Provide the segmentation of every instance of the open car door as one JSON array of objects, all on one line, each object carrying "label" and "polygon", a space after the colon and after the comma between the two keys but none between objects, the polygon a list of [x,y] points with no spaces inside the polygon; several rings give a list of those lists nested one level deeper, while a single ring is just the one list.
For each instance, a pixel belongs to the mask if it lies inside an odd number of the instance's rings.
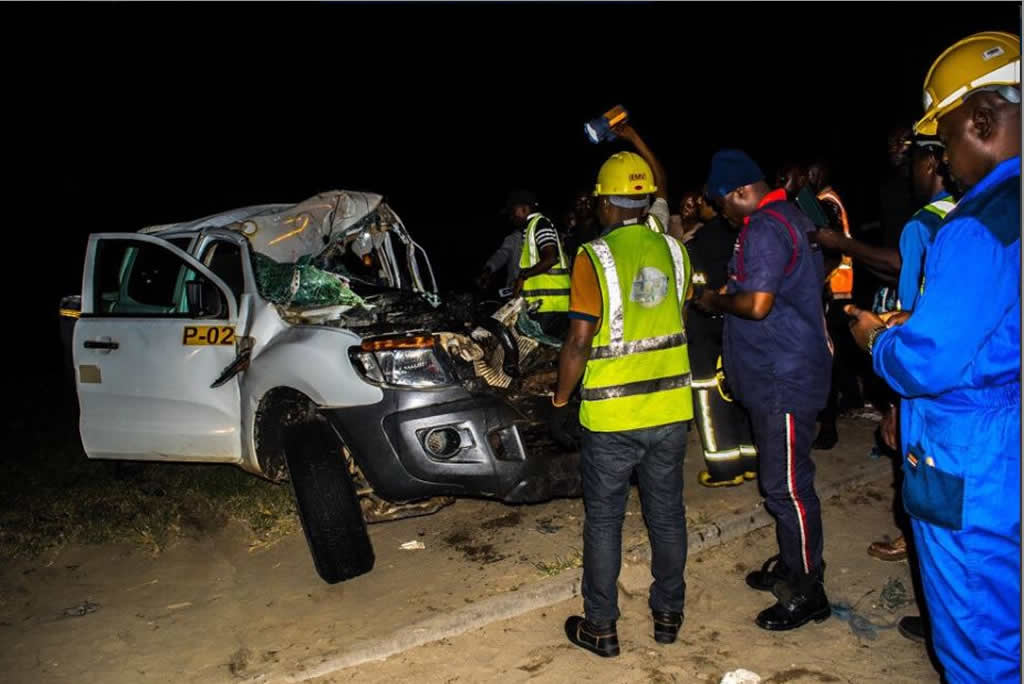
[{"label": "open car door", "polygon": [[74,330],[73,355],[81,411],[80,430],[85,451],[90,458],[185,461],[191,460],[241,462],[239,387],[237,377],[217,387],[210,387],[236,356],[236,330],[240,331],[236,298],[222,279],[169,240],[137,233],[90,235],[83,281],[81,315]]}]

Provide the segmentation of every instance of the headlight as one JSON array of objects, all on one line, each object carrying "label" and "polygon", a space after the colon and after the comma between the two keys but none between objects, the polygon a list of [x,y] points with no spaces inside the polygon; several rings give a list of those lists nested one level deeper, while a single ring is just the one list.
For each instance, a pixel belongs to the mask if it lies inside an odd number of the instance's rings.
[{"label": "headlight", "polygon": [[369,380],[375,383],[418,388],[443,386],[453,384],[449,374],[435,353],[433,336],[420,336],[414,337],[385,338],[364,341],[361,347],[351,349],[351,357],[356,368]]}]

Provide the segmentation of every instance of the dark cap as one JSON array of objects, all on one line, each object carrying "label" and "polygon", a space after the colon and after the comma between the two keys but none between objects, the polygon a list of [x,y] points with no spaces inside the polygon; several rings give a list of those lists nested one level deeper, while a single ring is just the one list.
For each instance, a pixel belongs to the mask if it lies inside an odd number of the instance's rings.
[{"label": "dark cap", "polygon": [[710,171],[707,182],[707,189],[710,197],[716,199],[721,198],[739,187],[747,185],[764,179],[764,175],[756,163],[744,151],[733,149],[725,149],[717,152],[712,158]]},{"label": "dark cap", "polygon": [[511,211],[514,207],[522,205],[527,205],[533,208],[537,206],[537,197],[533,192],[526,190],[512,190],[507,197],[505,207],[505,211]]}]

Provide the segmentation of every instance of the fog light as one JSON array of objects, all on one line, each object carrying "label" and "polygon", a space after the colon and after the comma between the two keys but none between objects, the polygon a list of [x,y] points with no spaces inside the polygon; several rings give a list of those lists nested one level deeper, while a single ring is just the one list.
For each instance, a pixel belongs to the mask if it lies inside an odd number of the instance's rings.
[{"label": "fog light", "polygon": [[449,458],[455,455],[461,447],[461,437],[459,433],[456,429],[449,427],[435,428],[427,432],[423,440],[425,449],[433,456],[439,458]]}]

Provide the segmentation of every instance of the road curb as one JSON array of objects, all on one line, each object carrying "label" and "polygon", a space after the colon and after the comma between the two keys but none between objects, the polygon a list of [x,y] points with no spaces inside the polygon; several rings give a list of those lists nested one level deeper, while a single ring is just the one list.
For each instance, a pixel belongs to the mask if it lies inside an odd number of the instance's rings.
[{"label": "road curb", "polygon": [[[262,682],[302,682],[372,661],[378,661],[428,643],[456,636],[501,620],[513,618],[537,609],[553,605],[578,596],[582,570],[574,569],[514,591],[494,596],[446,614],[436,616],[417,622],[402,630],[351,649],[302,662],[287,669],[254,674],[247,681]],[[689,530],[689,557],[738,538],[773,523],[770,515],[760,502],[751,510],[737,512]],[[890,474],[888,463],[878,461],[861,464],[854,474],[819,490],[819,498],[825,500],[846,488],[876,481]],[[645,544],[630,551],[637,560],[649,560],[650,548]]]}]

